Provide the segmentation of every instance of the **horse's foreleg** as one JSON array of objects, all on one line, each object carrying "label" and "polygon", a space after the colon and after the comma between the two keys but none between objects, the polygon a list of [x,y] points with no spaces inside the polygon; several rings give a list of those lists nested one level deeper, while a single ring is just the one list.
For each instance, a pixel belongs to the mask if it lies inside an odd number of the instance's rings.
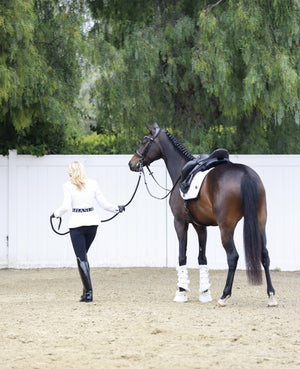
[{"label": "horse's foreleg", "polygon": [[203,265],[207,265],[206,250],[207,232],[207,228],[204,226],[193,225],[197,233],[198,237],[199,248],[198,261],[199,266]]},{"label": "horse's foreleg", "polygon": [[271,281],[270,273],[269,268],[270,264],[270,260],[267,248],[266,247],[266,239],[265,230],[263,229],[261,233],[262,247],[262,264],[264,268],[265,272],[266,279],[267,285],[268,302],[268,306],[271,307],[276,306],[278,305],[277,301],[275,297],[275,291]]},{"label": "horse's foreleg", "polygon": [[174,224],[179,244],[179,256],[178,258],[179,266],[182,266],[187,264],[187,238],[188,224],[186,223],[181,222],[175,219]]},{"label": "horse's foreleg", "polygon": [[177,268],[178,280],[177,286],[179,286],[174,299],[175,302],[185,302],[188,300],[187,293],[189,290],[189,286],[188,288],[190,282],[188,278],[187,261],[186,253],[187,251],[187,238],[188,224],[178,220],[174,219],[174,224],[178,239],[179,243],[179,255],[178,259],[179,265]]},{"label": "horse's foreleg", "polygon": [[209,271],[207,265],[206,251],[207,231],[206,227],[202,226],[194,225],[196,231],[198,236],[199,248],[198,262],[199,266],[199,301],[204,303],[212,301],[211,294],[209,288],[210,288],[209,275]]},{"label": "horse's foreleg", "polygon": [[225,287],[222,295],[218,302],[219,306],[225,306],[227,303],[228,298],[231,296],[233,282],[239,256],[236,249],[233,238],[233,233],[226,234],[226,233],[221,230],[221,234],[222,242],[227,254],[228,272]]}]

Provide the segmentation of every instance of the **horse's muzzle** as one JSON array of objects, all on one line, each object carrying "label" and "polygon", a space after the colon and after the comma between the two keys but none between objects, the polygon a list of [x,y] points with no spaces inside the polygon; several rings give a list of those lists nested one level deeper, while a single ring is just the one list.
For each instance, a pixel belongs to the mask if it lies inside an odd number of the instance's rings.
[{"label": "horse's muzzle", "polygon": [[128,164],[131,171],[138,172],[140,172],[142,169],[142,164],[140,160],[139,159],[137,160],[133,155],[133,157]]}]

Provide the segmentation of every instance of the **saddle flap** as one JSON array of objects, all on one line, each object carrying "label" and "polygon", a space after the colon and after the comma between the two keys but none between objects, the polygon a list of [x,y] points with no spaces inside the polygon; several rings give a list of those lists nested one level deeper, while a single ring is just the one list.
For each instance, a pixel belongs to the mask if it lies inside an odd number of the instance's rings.
[{"label": "saddle flap", "polygon": [[180,194],[183,200],[189,200],[197,198],[199,194],[200,190],[202,186],[202,183],[204,179],[212,168],[211,168],[207,171],[198,171],[192,178],[190,184],[188,188],[186,188],[186,192],[183,192],[180,186]]},{"label": "saddle flap", "polygon": [[181,175],[181,181],[180,188],[182,193],[187,193],[190,187],[192,180],[197,173],[201,171],[202,172],[214,167],[218,165],[229,161],[229,154],[227,150],[221,148],[215,150],[209,155],[201,155],[194,160],[190,161],[183,167]]}]

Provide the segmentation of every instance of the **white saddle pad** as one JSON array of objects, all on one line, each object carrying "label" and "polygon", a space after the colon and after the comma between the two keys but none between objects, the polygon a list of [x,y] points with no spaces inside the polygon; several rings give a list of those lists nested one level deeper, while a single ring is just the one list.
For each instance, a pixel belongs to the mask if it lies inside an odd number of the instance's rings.
[{"label": "white saddle pad", "polygon": [[208,170],[203,172],[198,172],[194,177],[192,180],[189,190],[185,194],[180,190],[181,197],[185,200],[188,200],[197,198],[202,185],[202,183],[205,177],[212,168]]}]

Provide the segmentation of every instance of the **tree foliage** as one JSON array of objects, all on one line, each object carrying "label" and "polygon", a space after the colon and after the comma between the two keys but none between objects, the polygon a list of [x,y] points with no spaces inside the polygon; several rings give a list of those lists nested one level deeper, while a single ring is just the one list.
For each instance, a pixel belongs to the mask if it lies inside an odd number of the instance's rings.
[{"label": "tree foliage", "polygon": [[217,146],[227,146],[232,152],[247,153],[286,153],[299,152],[299,49],[299,1],[283,0],[259,2],[254,0],[229,0],[215,3],[204,1],[145,1],[145,11],[135,12],[136,1],[130,1],[126,9],[121,0],[111,2],[91,0],[90,5],[97,20],[94,30],[98,38],[98,55],[99,77],[95,85],[94,94],[97,105],[97,128],[100,133],[104,128],[114,132],[123,127],[128,137],[127,151],[132,151],[133,141],[129,137],[143,129],[144,122],[156,122],[173,128],[191,150],[203,152],[211,150]]},{"label": "tree foliage", "polygon": [[300,90],[299,85],[300,57],[299,36],[300,0],[267,0],[263,2],[255,0],[146,0],[142,2],[137,0],[0,0],[0,153],[5,154],[14,147],[18,152],[39,155],[50,153],[131,153],[145,131],[144,123],[157,122],[177,135],[193,153],[204,153],[223,146],[233,153],[300,153]]},{"label": "tree foliage", "polygon": [[276,126],[281,125],[282,132],[286,134],[291,124],[298,130],[299,122],[299,55],[299,2],[291,1],[267,1],[260,3],[256,1],[243,1],[229,1],[221,8],[209,13],[202,11],[200,15],[200,36],[194,50],[194,71],[200,78],[203,86],[209,95],[216,97],[224,120],[236,121],[237,150],[244,152],[250,150],[259,152],[261,147],[265,151],[273,150],[276,137]]},{"label": "tree foliage", "polygon": [[17,148],[19,153],[28,153],[39,155],[51,152],[62,152],[67,146],[68,141],[73,135],[77,135],[78,125],[78,114],[75,105],[81,82],[81,70],[79,54],[83,40],[80,31],[82,20],[79,12],[80,8],[79,4],[49,0],[1,0],[0,33],[1,46],[0,53],[0,134],[1,138],[0,147],[0,153],[5,154],[9,148]]}]

